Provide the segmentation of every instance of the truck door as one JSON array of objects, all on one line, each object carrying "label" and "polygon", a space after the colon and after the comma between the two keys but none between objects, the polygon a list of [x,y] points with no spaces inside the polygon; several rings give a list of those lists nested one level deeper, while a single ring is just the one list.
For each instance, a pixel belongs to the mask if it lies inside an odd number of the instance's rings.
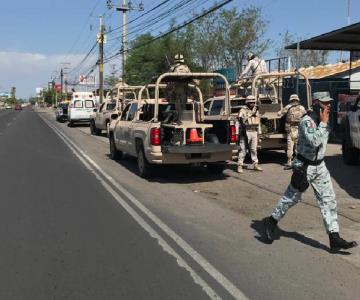
[{"label": "truck door", "polygon": [[135,154],[134,136],[133,131],[134,127],[132,126],[134,125],[133,122],[135,118],[137,110],[137,103],[132,103],[127,117],[127,123],[125,128],[124,129],[124,136],[126,140],[126,144],[127,152],[132,153],[130,154]]},{"label": "truck door", "polygon": [[126,106],[122,113],[119,121],[117,124],[115,131],[115,141],[119,148],[121,148],[121,150],[125,150],[126,144],[126,142],[124,134],[124,129],[127,125],[127,117],[129,112],[130,106],[130,104]]},{"label": "truck door", "polygon": [[96,112],[95,123],[96,127],[100,129],[104,129],[101,127],[103,127],[102,122],[102,117],[105,106],[105,103],[102,103],[99,108],[99,110],[97,114]]}]

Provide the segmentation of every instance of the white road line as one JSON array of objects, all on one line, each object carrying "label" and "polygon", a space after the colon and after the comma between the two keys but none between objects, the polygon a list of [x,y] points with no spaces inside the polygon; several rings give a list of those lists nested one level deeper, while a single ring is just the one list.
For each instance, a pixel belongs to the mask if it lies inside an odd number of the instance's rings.
[{"label": "white road line", "polygon": [[148,232],[151,237],[157,240],[158,244],[162,247],[163,250],[175,258],[178,265],[188,271],[196,284],[200,286],[209,297],[211,299],[217,300],[218,299],[222,299],[185,261],[147,222],[131,207],[130,207],[122,197],[105,181],[101,177],[78,152],[69,142],[65,137],[60,134],[56,127],[55,129],[52,124],[47,123],[48,126],[54,130],[54,131],[72,151],[79,159],[85,166],[88,170],[94,174],[104,187],[117,201],[133,218],[144,230]]},{"label": "white road line", "polygon": [[[139,209],[162,230],[182,249],[193,259],[212,277],[229,293],[236,299],[246,300],[248,299],[239,288],[238,288],[228,279],[209,262],[199,253],[155,215],[122,186],[109,175],[99,166],[80,148],[68,137],[65,134],[42,117],[45,122],[59,135],[60,135],[69,142],[66,144],[70,144],[78,151],[77,156],[79,152],[87,161],[90,164],[101,174],[114,186],[122,193]],[[116,194],[120,197],[120,195]]]}]

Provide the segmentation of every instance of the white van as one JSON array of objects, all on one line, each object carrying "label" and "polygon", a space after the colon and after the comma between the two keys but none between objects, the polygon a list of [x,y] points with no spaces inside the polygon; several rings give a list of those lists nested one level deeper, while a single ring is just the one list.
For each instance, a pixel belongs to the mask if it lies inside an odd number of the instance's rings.
[{"label": "white van", "polygon": [[69,105],[68,110],[68,117],[69,127],[73,126],[73,124],[78,123],[90,123],[90,120],[96,105],[96,101],[93,93],[87,92],[75,92]]}]

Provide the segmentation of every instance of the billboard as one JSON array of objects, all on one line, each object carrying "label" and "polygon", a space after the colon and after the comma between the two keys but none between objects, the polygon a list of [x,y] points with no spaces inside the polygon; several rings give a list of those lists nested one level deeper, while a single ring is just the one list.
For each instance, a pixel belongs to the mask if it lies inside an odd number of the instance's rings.
[{"label": "billboard", "polygon": [[90,76],[80,75],[79,78],[79,84],[82,85],[94,85],[96,84],[96,80],[95,76]]}]

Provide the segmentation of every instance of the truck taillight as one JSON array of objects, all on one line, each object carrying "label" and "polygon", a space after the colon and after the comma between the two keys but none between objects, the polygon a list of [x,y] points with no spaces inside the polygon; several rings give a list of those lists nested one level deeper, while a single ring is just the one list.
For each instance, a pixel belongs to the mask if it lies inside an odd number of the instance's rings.
[{"label": "truck taillight", "polygon": [[237,140],[236,135],[236,127],[235,125],[231,125],[230,128],[230,142],[232,143],[236,143]]},{"label": "truck taillight", "polygon": [[156,146],[162,145],[161,144],[160,133],[160,129],[158,128],[152,128],[150,134],[150,139],[151,145]]}]

